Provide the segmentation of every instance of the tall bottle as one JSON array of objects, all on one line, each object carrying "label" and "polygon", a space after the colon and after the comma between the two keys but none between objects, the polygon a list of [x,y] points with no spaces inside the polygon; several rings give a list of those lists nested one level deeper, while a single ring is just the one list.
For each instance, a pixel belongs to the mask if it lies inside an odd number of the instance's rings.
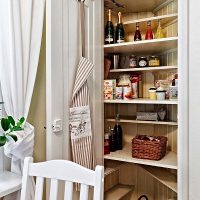
[{"label": "tall bottle", "polygon": [[116,150],[122,150],[123,144],[123,135],[122,128],[120,124],[120,120],[119,115],[118,113],[116,116],[116,123],[114,129],[116,140]]},{"label": "tall bottle", "polygon": [[151,28],[151,21],[148,21],[147,24],[147,29],[146,33],[145,40],[149,40],[153,39],[153,32]]},{"label": "tall bottle", "polygon": [[121,43],[125,41],[125,33],[122,21],[122,16],[121,12],[118,12],[118,23],[116,29],[116,43]]},{"label": "tall bottle", "polygon": [[139,27],[139,23],[136,23],[136,29],[134,37],[134,41],[138,41],[142,40],[142,39]]},{"label": "tall bottle", "polygon": [[108,19],[105,30],[105,44],[113,44],[114,42],[114,27],[112,22],[112,18],[111,9],[109,9],[108,14]]},{"label": "tall bottle", "polygon": [[159,18],[158,22],[158,26],[155,36],[156,39],[163,38],[164,38],[164,34],[161,26],[161,21]]}]

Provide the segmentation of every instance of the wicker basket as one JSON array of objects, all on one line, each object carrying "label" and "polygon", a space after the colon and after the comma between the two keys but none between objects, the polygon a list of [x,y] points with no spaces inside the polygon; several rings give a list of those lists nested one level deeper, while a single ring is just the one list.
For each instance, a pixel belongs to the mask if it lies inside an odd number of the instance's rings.
[{"label": "wicker basket", "polygon": [[158,113],[154,112],[137,112],[137,115],[136,120],[145,121],[158,121]]},{"label": "wicker basket", "polygon": [[162,159],[165,155],[166,154],[167,138],[163,136],[157,136],[159,137],[151,136],[141,135],[137,135],[132,141],[132,157],[141,159],[158,160]]}]

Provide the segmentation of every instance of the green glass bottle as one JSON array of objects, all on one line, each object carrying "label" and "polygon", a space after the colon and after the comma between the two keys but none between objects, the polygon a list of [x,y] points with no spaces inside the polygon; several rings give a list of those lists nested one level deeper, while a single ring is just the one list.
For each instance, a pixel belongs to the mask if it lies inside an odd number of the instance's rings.
[{"label": "green glass bottle", "polygon": [[125,33],[122,21],[122,15],[120,11],[118,14],[118,23],[116,29],[116,43],[120,43],[125,42]]},{"label": "green glass bottle", "polygon": [[105,30],[105,44],[113,44],[114,42],[114,27],[112,21],[111,11],[109,8],[108,15],[108,19]]}]

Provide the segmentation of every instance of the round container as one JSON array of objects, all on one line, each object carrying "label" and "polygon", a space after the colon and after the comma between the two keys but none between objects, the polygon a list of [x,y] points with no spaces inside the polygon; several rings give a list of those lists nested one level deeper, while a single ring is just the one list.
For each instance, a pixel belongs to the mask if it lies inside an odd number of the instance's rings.
[{"label": "round container", "polygon": [[157,100],[165,100],[166,91],[164,90],[157,90],[156,92]]},{"label": "round container", "polygon": [[135,55],[131,55],[130,57],[129,55],[129,67],[132,68],[138,67],[137,66],[137,57]]},{"label": "round container", "polygon": [[153,67],[160,66],[160,60],[159,56],[150,56],[149,59],[149,67]]},{"label": "round container", "polygon": [[128,74],[122,74],[124,75],[120,75],[119,80],[118,86],[131,86],[130,75]]},{"label": "round container", "polygon": [[149,91],[149,98],[152,100],[156,100],[157,99],[156,94],[156,88],[150,88]]},{"label": "round container", "polygon": [[143,56],[140,56],[138,62],[139,67],[147,67],[148,66],[148,62],[147,57]]}]

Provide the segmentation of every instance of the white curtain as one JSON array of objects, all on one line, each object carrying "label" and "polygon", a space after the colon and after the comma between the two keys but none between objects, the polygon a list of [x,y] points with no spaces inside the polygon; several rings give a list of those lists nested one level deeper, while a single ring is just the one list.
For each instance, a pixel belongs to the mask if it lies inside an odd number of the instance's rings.
[{"label": "white curtain", "polygon": [[[14,116],[15,120],[23,116],[27,118],[31,101],[37,71],[42,35],[45,2],[45,1],[46,0],[0,0],[0,81],[2,88],[2,92],[6,114]],[[32,156],[34,143],[34,127],[27,122],[26,122],[23,134],[21,135],[19,140],[14,144],[11,140],[5,147],[5,154],[12,158],[11,171],[20,174],[22,173],[23,160],[25,156]],[[9,198],[13,200],[20,197],[15,196]]]}]

